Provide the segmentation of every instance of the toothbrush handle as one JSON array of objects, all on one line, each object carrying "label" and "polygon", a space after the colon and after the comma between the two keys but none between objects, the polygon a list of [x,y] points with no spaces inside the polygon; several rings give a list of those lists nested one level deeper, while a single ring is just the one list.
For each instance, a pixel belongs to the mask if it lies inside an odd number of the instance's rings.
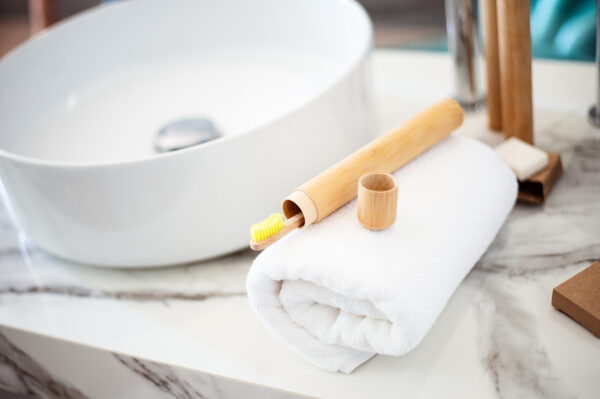
[{"label": "toothbrush handle", "polygon": [[357,196],[358,179],[365,173],[391,173],[419,155],[447,136],[463,123],[463,112],[456,100],[446,99],[425,110],[398,127],[376,139],[323,172],[300,187],[281,203],[283,211],[288,218],[300,212],[304,217],[304,224],[308,225],[321,220]]},{"label": "toothbrush handle", "polygon": [[255,242],[250,239],[249,245],[252,250],[256,251],[260,251],[271,245],[275,242],[279,240],[292,231],[304,225],[304,218],[301,212],[284,221],[284,227],[280,231],[266,239],[259,242]]}]

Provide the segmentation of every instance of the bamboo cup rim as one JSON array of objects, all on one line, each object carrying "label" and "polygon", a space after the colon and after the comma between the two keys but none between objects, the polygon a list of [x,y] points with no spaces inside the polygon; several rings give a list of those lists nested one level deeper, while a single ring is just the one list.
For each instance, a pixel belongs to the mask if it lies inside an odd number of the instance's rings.
[{"label": "bamboo cup rim", "polygon": [[398,185],[398,182],[395,176],[387,173],[370,173],[364,175],[360,177],[359,181],[359,185],[365,190],[375,193],[385,193],[390,192],[396,189]]}]

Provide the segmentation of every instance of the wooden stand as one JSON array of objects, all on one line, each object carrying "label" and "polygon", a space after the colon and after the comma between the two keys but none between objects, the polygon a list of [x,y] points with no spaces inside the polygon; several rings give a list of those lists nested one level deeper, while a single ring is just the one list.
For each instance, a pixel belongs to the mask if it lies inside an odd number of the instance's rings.
[{"label": "wooden stand", "polygon": [[358,195],[357,216],[361,224],[365,227],[372,230],[382,230],[391,226],[396,220],[397,207],[398,187],[397,181],[395,177],[389,174],[377,173],[374,173],[361,176],[358,185]]},{"label": "wooden stand", "polygon": [[548,158],[549,162],[547,167],[543,170],[524,181],[520,182],[519,183],[518,201],[521,202],[539,205],[543,203],[556,183],[558,179],[562,174],[563,170],[561,161],[560,154],[556,153],[548,153]]},{"label": "wooden stand", "polygon": [[553,290],[551,303],[553,307],[563,312],[589,331],[598,338],[600,338],[600,289],[600,262],[596,262],[590,266],[556,287]]},{"label": "wooden stand", "polygon": [[56,0],[29,0],[29,12],[30,32],[32,35],[46,28],[53,23],[55,19],[54,17],[55,5]]},{"label": "wooden stand", "polygon": [[530,28],[530,2],[525,0],[497,0],[497,16],[501,94],[502,112],[502,127],[506,138],[514,136],[530,144],[534,145],[531,63],[532,52]]},{"label": "wooden stand", "polygon": [[487,88],[486,107],[487,111],[489,128],[494,131],[502,131],[502,111],[500,81],[500,67],[498,41],[498,26],[496,0],[482,0],[481,2],[483,19],[485,60],[487,80]]}]

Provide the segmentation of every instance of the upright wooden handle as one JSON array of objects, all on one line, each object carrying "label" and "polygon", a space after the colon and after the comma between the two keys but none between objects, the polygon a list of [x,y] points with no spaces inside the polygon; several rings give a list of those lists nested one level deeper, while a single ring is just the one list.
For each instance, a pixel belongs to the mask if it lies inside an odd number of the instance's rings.
[{"label": "upright wooden handle", "polygon": [[498,0],[497,4],[500,75],[502,114],[502,125],[506,138],[514,136],[530,144],[534,144],[531,64],[532,50],[530,28],[530,2],[523,0]]},{"label": "upright wooden handle", "polygon": [[482,10],[484,34],[484,45],[487,85],[486,107],[487,111],[489,129],[496,131],[502,131],[502,111],[500,81],[500,71],[498,42],[497,13],[496,0],[481,0]]},{"label": "upright wooden handle", "polygon": [[395,129],[383,135],[347,157],[300,187],[282,202],[282,210],[288,218],[300,212],[304,214],[305,226],[321,220],[357,196],[357,186],[359,178],[365,174],[374,172],[387,173],[393,172],[440,141],[463,123],[463,112],[456,100],[446,99],[425,110]]},{"label": "upright wooden handle", "polygon": [[29,0],[29,12],[30,32],[32,35],[46,28],[54,22],[55,16],[56,0]]}]

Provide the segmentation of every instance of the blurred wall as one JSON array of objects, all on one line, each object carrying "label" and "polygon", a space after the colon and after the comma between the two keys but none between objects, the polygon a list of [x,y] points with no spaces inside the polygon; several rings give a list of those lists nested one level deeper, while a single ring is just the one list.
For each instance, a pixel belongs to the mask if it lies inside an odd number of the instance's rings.
[{"label": "blurred wall", "polygon": [[[55,0],[57,3],[58,18],[63,18],[81,11],[92,6],[100,3],[100,0]],[[0,0],[0,15],[13,14],[26,14],[28,9],[28,0]]]}]

